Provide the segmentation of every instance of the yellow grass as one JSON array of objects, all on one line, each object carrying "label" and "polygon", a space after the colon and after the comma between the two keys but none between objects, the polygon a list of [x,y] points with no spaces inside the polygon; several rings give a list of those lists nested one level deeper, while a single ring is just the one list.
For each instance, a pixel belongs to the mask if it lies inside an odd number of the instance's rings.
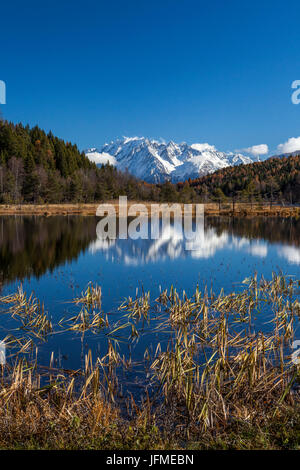
[{"label": "yellow grass", "polygon": [[[40,215],[44,216],[61,215],[74,215],[95,216],[99,204],[104,203],[113,205],[118,216],[119,208],[119,204],[118,200],[110,200],[97,203],[81,204],[38,204],[0,205],[0,215]],[[281,205],[259,204],[255,203],[251,205],[250,203],[236,203],[233,209],[232,202],[221,204],[221,208],[217,203],[208,203],[204,205],[206,215],[222,215],[250,217],[254,216],[289,217],[300,217],[300,207],[286,207]],[[145,201],[128,201],[128,208],[133,204],[144,204],[150,215],[150,208],[151,204],[158,204],[157,202]],[[195,210],[195,204],[192,209]]]}]

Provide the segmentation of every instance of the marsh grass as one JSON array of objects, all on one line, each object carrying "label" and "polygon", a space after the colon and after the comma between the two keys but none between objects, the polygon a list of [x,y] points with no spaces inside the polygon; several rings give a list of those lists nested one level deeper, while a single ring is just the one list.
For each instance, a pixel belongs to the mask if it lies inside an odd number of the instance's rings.
[{"label": "marsh grass", "polygon": [[92,282],[90,282],[85,292],[82,292],[81,297],[75,298],[72,303],[78,304],[82,304],[88,308],[89,309],[93,308],[97,308],[101,311],[101,304],[102,294],[101,287],[96,284],[95,287]]},{"label": "marsh grass", "polygon": [[83,333],[89,330],[94,331],[92,332],[97,332],[106,326],[108,326],[108,320],[103,316],[102,312],[91,311],[83,306],[77,314],[67,319],[63,319],[60,321],[60,325],[68,330],[73,331],[78,331]]},{"label": "marsh grass", "polygon": [[138,296],[134,299],[130,297],[124,300],[124,302],[120,305],[119,310],[125,310],[127,313],[126,317],[131,318],[142,319],[148,320],[150,312],[150,292],[145,292],[147,293],[142,292],[142,294],[139,298]]},{"label": "marsh grass", "polygon": [[[99,290],[90,285],[82,297],[74,301],[75,308],[80,307],[80,312],[70,319],[66,330],[98,332],[100,327],[106,329],[107,351],[103,357],[92,358],[91,351],[86,355],[83,371],[75,374],[50,366],[47,374],[40,375],[37,361],[26,361],[20,352],[28,347],[25,340],[10,339],[19,344],[19,353],[2,369],[0,396],[0,447],[71,448],[212,448],[300,448],[299,366],[291,361],[292,344],[299,319],[298,282],[275,273],[270,281],[254,276],[244,281],[243,290],[226,294],[222,291],[217,295],[206,289],[201,293],[198,287],[191,298],[184,292],[180,293],[173,287],[161,293],[152,303],[148,292],[135,299],[128,298],[119,306],[126,316],[111,326],[101,310]],[[138,367],[132,359],[121,355],[118,338],[124,331],[129,344],[144,334],[145,319],[148,328],[168,335],[168,341],[145,348],[144,359],[144,394],[138,402],[122,379],[124,371]],[[28,298],[21,289],[15,296],[1,298],[2,303],[9,305],[10,313],[26,321],[26,328],[35,327],[31,320],[44,312],[33,297]],[[256,327],[258,318],[266,319],[263,332]]]},{"label": "marsh grass", "polygon": [[21,322],[21,328],[26,331],[39,338],[45,338],[48,334],[52,332],[52,324],[49,318],[48,314],[45,310],[44,305],[40,303],[33,293],[28,297],[26,292],[24,292],[22,286],[20,286],[15,294],[10,295],[1,298],[1,303],[9,307],[7,313]]},{"label": "marsh grass", "polygon": [[80,311],[70,318],[62,318],[59,323],[63,328],[72,331],[77,331],[83,333],[89,330],[96,333],[103,328],[108,327],[108,321],[107,316],[105,316],[101,308],[102,304],[102,294],[101,287],[96,284],[95,287],[92,282],[90,282],[85,292],[82,292],[81,297],[76,297],[71,303],[81,308]]}]

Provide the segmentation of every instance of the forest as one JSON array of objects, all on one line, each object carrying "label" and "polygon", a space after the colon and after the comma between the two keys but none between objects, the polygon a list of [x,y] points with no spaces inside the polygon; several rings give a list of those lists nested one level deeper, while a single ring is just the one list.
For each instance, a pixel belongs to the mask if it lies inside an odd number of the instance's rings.
[{"label": "forest", "polygon": [[152,188],[128,174],[121,173],[108,164],[99,168],[86,157],[84,153],[79,151],[77,146],[56,137],[50,131],[48,134],[37,126],[32,128],[19,124],[15,124],[1,120],[0,125],[0,203],[7,204],[36,203],[34,204],[77,202],[83,203],[115,198],[122,194],[127,194],[130,199],[141,199],[149,197]]},{"label": "forest", "polygon": [[246,202],[263,201],[274,202],[272,201],[294,204],[300,202],[300,151],[299,155],[293,156],[273,157],[260,162],[232,167],[228,167],[208,175],[189,182],[189,184],[203,200],[212,199],[223,201],[230,198]]},{"label": "forest", "polygon": [[125,194],[129,199],[168,202],[224,202],[233,200],[243,202],[278,202],[288,204],[300,203],[300,155],[287,157],[273,157],[261,162],[224,168],[206,176],[173,184],[168,181],[162,184],[150,184],[137,179],[127,172],[123,173],[108,164],[99,168],[86,157],[76,145],[54,136],[52,132],[47,133],[37,126],[33,128],[0,120],[0,204],[15,204],[30,203],[34,204],[59,203],[84,203],[115,199]]}]

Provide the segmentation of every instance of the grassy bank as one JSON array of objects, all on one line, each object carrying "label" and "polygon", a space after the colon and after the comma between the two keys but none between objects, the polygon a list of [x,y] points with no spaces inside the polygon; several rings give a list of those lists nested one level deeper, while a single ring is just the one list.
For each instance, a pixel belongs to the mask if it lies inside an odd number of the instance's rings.
[{"label": "grassy bank", "polygon": [[[0,398],[0,448],[5,449],[289,449],[300,449],[300,382],[299,365],[291,359],[294,331],[299,322],[300,306],[298,299],[299,283],[275,274],[270,281],[254,277],[245,281],[243,290],[227,294],[196,290],[191,298],[173,288],[161,292],[158,298],[151,300],[149,293],[143,293],[140,297],[126,299],[119,307],[122,316],[112,324],[101,307],[101,289],[91,284],[83,294],[72,301],[73,315],[53,324],[44,308],[33,295],[29,296],[20,289],[15,294],[1,298],[2,311],[20,322],[20,328],[6,338],[9,360],[1,371]],[[91,352],[86,353],[84,369],[66,370],[54,367],[52,357],[49,366],[39,365],[37,352],[34,360],[32,355],[39,342],[58,332],[60,328],[72,334],[105,333],[107,340],[107,353],[102,357],[92,358]],[[163,333],[167,341],[154,340],[153,349],[145,349],[143,361],[138,363],[119,352],[118,342],[133,343],[143,336],[146,326],[159,334]],[[126,383],[121,381],[128,370],[133,370],[144,367],[144,387],[140,401],[133,397]],[[257,319],[264,314],[266,330],[262,331],[256,326]]]},{"label": "grassy bank", "polygon": [[[39,215],[43,216],[62,215],[95,215],[99,204],[111,204],[114,206],[117,216],[119,212],[119,203],[115,200],[111,200],[100,203],[80,204],[24,204],[14,205],[12,204],[0,205],[0,215]],[[281,205],[237,203],[225,203],[220,205],[216,203],[208,203],[204,205],[206,215],[220,215],[251,217],[255,216],[274,217],[278,216],[287,218],[300,216],[300,207],[286,207]],[[150,214],[150,208],[151,204],[159,204],[156,202],[132,201],[128,201],[128,207],[133,204],[144,204],[146,208],[146,212]],[[193,203],[193,211],[195,211],[195,206]],[[183,210],[183,203],[181,205]]]}]

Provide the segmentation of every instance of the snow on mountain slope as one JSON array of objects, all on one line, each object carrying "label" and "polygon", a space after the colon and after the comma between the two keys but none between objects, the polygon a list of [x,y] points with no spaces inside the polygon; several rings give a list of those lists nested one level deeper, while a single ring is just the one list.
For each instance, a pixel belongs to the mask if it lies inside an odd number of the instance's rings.
[{"label": "snow on mountain slope", "polygon": [[104,165],[108,163],[115,166],[117,163],[117,161],[114,156],[111,155],[105,152],[103,152],[99,153],[96,148],[93,148],[88,150],[88,157],[90,160],[98,165]]},{"label": "snow on mountain slope", "polygon": [[149,182],[163,182],[167,180],[175,181],[183,181],[189,178],[195,178],[215,171],[228,166],[237,165],[244,163],[250,163],[254,160],[246,156],[236,153],[227,153],[219,151],[213,146],[205,143],[189,145],[185,143],[177,144],[173,142],[165,143],[141,137],[124,137],[108,144],[106,144],[98,150],[93,148],[86,151],[86,156],[100,166],[108,161],[122,171],[127,171],[137,177]]}]

